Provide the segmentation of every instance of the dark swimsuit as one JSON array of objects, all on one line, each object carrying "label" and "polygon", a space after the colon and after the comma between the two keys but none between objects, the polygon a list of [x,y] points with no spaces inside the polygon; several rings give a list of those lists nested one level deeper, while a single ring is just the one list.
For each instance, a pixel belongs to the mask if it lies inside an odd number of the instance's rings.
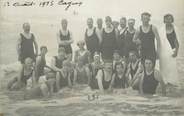
[{"label": "dark swimsuit", "polygon": [[21,52],[19,56],[19,61],[21,61],[21,63],[24,63],[25,59],[29,57],[33,59],[35,62],[35,57],[33,43],[35,38],[33,34],[31,32],[31,38],[29,39],[27,39],[22,33],[20,34],[21,38]]},{"label": "dark swimsuit", "polygon": [[96,78],[97,73],[100,69],[95,68],[91,65],[93,64],[90,64],[89,67],[90,72],[92,72],[92,76],[90,80],[89,87],[90,85],[91,89],[99,89],[98,84],[98,82]]},{"label": "dark swimsuit", "polygon": [[118,73],[115,73],[115,76],[113,88],[119,89],[124,88],[126,88],[126,80],[124,75],[120,75],[122,76],[122,78],[118,78],[120,77],[116,74]]},{"label": "dark swimsuit", "polygon": [[176,34],[174,30],[173,29],[172,33],[166,34],[168,40],[170,44],[170,46],[172,49],[176,48],[175,44],[176,38]]},{"label": "dark swimsuit", "polygon": [[[102,80],[103,89],[106,90],[109,88],[111,81],[112,80],[106,81],[105,80],[105,73],[103,69],[102,70],[102,75],[103,73]],[[112,75],[111,74],[111,76],[112,76]]]},{"label": "dark swimsuit", "polygon": [[152,25],[151,24],[149,31],[146,33],[143,32],[142,27],[141,25],[140,28],[140,32],[139,36],[141,43],[141,49],[142,61],[145,62],[143,61],[147,58],[152,58],[153,60],[153,64],[155,64],[156,60],[156,56],[155,41],[155,35],[152,29]]},{"label": "dark swimsuit", "polygon": [[88,84],[88,79],[86,71],[84,69],[80,72],[81,71],[77,70],[77,78],[76,82],[79,84]]},{"label": "dark swimsuit", "polygon": [[137,51],[136,45],[133,41],[133,39],[135,32],[134,33],[130,33],[128,30],[127,33],[125,35],[124,48],[124,54],[128,59],[129,53],[132,49],[133,50]]},{"label": "dark swimsuit", "polygon": [[127,28],[125,28],[123,32],[119,35],[117,43],[119,52],[120,52],[121,57],[125,56],[125,37],[127,36],[125,36],[127,32]]},{"label": "dark swimsuit", "polygon": [[113,31],[109,33],[105,32],[105,29],[103,29],[102,43],[101,46],[102,59],[108,60],[112,60],[113,59],[113,55],[114,49],[115,51],[117,47],[116,38],[115,29],[113,29]]},{"label": "dark swimsuit", "polygon": [[158,81],[156,80],[154,75],[154,71],[149,75],[146,74],[146,71],[144,71],[143,87],[143,93],[148,94],[155,94],[156,93],[156,89],[158,85]]},{"label": "dark swimsuit", "polygon": [[46,65],[46,61],[44,57],[43,59],[40,54],[39,56],[41,57],[41,61],[39,66],[38,69],[39,67],[38,72],[38,76],[40,76],[44,75],[44,69]]},{"label": "dark swimsuit", "polygon": [[88,36],[87,34],[87,30],[86,28],[85,36],[85,40],[87,49],[91,54],[91,58],[93,58],[94,51],[95,53],[96,51],[99,52],[99,40],[97,35],[96,34],[96,28],[94,28],[93,33],[92,35]]},{"label": "dark swimsuit", "polygon": [[[138,62],[134,70],[131,64],[130,67],[130,73],[132,80],[137,71],[139,66],[139,62]],[[137,85],[136,85],[132,87],[134,90],[139,90],[139,86]]]},{"label": "dark swimsuit", "polygon": [[[60,29],[59,33],[60,31],[60,39],[61,41],[70,40],[71,39],[70,36],[70,34],[69,30],[67,35],[63,35]],[[72,54],[72,49],[71,45],[59,45],[59,47],[64,47],[65,49],[66,54]]]}]

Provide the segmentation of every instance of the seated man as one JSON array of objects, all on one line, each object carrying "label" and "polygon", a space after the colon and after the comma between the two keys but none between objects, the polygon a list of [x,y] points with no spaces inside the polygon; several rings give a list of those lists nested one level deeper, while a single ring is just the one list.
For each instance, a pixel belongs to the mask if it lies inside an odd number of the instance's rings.
[{"label": "seated man", "polygon": [[[129,86],[132,86],[133,89],[135,90],[139,90],[139,88],[138,79],[134,77],[136,76],[134,75],[136,75],[141,72],[143,71],[143,69],[140,59],[138,59],[138,54],[135,50],[131,50],[129,53],[129,63],[127,67],[126,77],[128,78]],[[132,84],[133,82],[134,84],[134,85],[133,87]]]},{"label": "seated man", "polygon": [[21,65],[20,69],[18,73],[18,76],[12,79],[8,84],[8,89],[11,90],[17,90],[26,89],[27,84],[27,80],[31,78],[33,74],[33,61],[32,59],[28,57],[28,58],[25,59],[25,63]]},{"label": "seated man", "polygon": [[166,89],[165,84],[159,71],[155,69],[154,68],[154,63],[152,59],[150,58],[146,58],[144,62],[144,71],[141,72],[143,73],[139,73],[135,78],[139,78],[139,90],[141,94],[147,94],[151,95],[156,94],[156,90],[159,83],[160,84],[162,89],[162,95],[164,95],[165,97],[166,93]]},{"label": "seated man", "polygon": [[50,67],[46,65],[46,58],[45,58],[47,51],[48,51],[46,46],[41,46],[40,49],[40,53],[41,51],[40,55],[37,56],[35,66],[33,79],[33,83],[36,84],[38,83],[40,76],[46,75],[45,74],[45,69],[44,71],[45,68],[52,69]]}]

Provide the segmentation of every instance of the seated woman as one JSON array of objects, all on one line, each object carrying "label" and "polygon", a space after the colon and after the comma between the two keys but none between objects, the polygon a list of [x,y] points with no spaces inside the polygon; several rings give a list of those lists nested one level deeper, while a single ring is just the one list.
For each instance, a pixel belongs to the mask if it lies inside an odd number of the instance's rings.
[{"label": "seated woman", "polygon": [[83,60],[80,58],[79,58],[75,67],[74,72],[74,78],[73,83],[74,85],[79,84],[88,84],[89,86],[89,81],[90,75],[89,68],[85,65],[84,64]]},{"label": "seated woman", "polygon": [[90,80],[89,85],[91,89],[99,89],[98,84],[96,77],[98,71],[103,68],[103,63],[100,59],[100,56],[98,52],[95,52],[93,58],[95,60],[91,63],[90,63],[88,67],[89,67],[90,75]]},{"label": "seated woman", "polygon": [[155,69],[154,70],[153,60],[150,58],[146,58],[144,62],[144,71],[138,75],[137,74],[137,78],[139,78],[139,90],[141,94],[147,94],[151,95],[156,94],[156,90],[159,83],[160,84],[162,89],[162,94],[165,95],[166,95],[166,89],[165,84],[159,71]]},{"label": "seated woman", "polygon": [[104,65],[104,69],[99,70],[96,77],[97,78],[98,86],[101,92],[104,93],[106,89],[107,90],[108,90],[110,85],[113,73],[112,67],[112,63],[108,62],[107,61]]},{"label": "seated woman", "polygon": [[85,66],[86,64],[90,63],[90,59],[91,61],[90,56],[90,52],[84,48],[85,42],[81,40],[82,41],[78,41],[77,44],[77,46],[80,48],[76,51],[75,52],[74,61],[76,64],[79,59],[81,60],[81,63],[82,61]]},{"label": "seated woman", "polygon": [[115,71],[112,77],[111,83],[110,86],[111,90],[112,88],[117,89],[124,89],[128,87],[127,77],[126,79],[125,74],[125,69],[126,67],[120,62],[118,63],[116,63],[115,66]]},{"label": "seated woman", "polygon": [[31,78],[33,74],[33,61],[32,59],[28,57],[28,58],[25,59],[25,63],[22,65],[21,66],[17,77],[13,78],[13,80],[11,80],[8,84],[7,88],[10,90],[17,90],[26,89],[27,81],[27,80]]}]

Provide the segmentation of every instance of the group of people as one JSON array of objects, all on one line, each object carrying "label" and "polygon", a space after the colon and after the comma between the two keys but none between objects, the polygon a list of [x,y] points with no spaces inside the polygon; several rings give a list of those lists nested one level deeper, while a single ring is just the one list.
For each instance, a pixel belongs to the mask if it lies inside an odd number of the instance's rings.
[{"label": "group of people", "polygon": [[[8,87],[9,90],[19,90],[27,87],[27,80],[31,78],[32,82],[32,88],[37,88],[43,96],[49,96],[65,87],[75,88],[75,85],[88,85],[93,90],[98,90],[103,93],[112,91],[115,89],[119,89],[131,88],[141,94],[155,94],[159,84],[162,90],[162,94],[166,96],[166,83],[173,84],[173,80],[176,78],[177,70],[172,68],[176,63],[175,59],[178,53],[179,45],[174,24],[173,26],[174,19],[173,15],[167,13],[164,17],[164,30],[162,34],[165,38],[160,37],[160,33],[155,26],[149,23],[150,22],[151,14],[145,11],[141,16],[142,25],[137,29],[135,29],[135,19],[132,18],[127,21],[126,17],[122,17],[119,22],[117,21],[112,21],[110,16],[105,17],[105,27],[103,27],[103,21],[101,18],[97,19],[97,27],[94,26],[92,17],[87,19],[87,27],[83,40],[77,42],[78,49],[73,53],[72,47],[71,45],[74,41],[71,31],[67,28],[68,22],[66,19],[62,19],[61,24],[61,29],[57,32],[58,50],[58,54],[52,58],[51,65],[47,66],[46,60],[47,46],[40,46],[40,53],[38,56],[38,46],[34,34],[30,33],[30,23],[23,23],[23,28],[24,32],[20,34],[20,37],[17,44],[17,48],[19,59],[22,65],[18,76],[9,82]],[[160,71],[155,69],[156,59],[160,59]],[[41,82],[40,81],[44,74],[45,81]],[[169,75],[168,71],[175,75]],[[172,61],[172,65],[168,64]]]}]

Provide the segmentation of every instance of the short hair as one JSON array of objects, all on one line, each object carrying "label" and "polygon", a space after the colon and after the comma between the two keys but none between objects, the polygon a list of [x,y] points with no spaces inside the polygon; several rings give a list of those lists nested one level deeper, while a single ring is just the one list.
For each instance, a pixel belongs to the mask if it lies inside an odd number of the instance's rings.
[{"label": "short hair", "polygon": [[58,52],[65,52],[65,48],[63,47],[59,47],[58,50]]},{"label": "short hair", "polygon": [[155,59],[149,56],[147,56],[146,58],[145,56],[144,63],[145,66],[145,61],[148,60],[150,60],[152,62],[153,66],[154,69],[155,65]]},{"label": "short hair", "polygon": [[86,20],[89,21],[89,20],[93,22],[93,17],[92,19],[91,17]]},{"label": "short hair", "polygon": [[41,46],[40,49],[41,52],[44,48],[45,49],[47,50],[47,46]]},{"label": "short hair", "polygon": [[126,17],[121,17],[120,21],[121,20],[124,20],[126,22],[127,21]]},{"label": "short hair", "polygon": [[135,19],[133,18],[129,18],[128,21],[134,21],[135,23]]},{"label": "short hair", "polygon": [[24,22],[22,26],[24,29],[25,25],[29,25],[29,26],[31,25],[27,22],[25,22],[25,24]]},{"label": "short hair", "polygon": [[115,72],[117,68],[116,68],[119,64],[123,69],[124,67],[124,66],[122,62],[116,62],[115,65]]},{"label": "short hair", "polygon": [[141,15],[141,19],[143,16],[147,16],[151,17],[151,14],[147,12],[143,12]]},{"label": "short hair", "polygon": [[169,14],[164,15],[164,24],[166,19],[166,18],[171,17],[172,21],[173,24],[174,20],[174,16],[173,15],[168,13]]},{"label": "short hair", "polygon": [[105,19],[105,21],[110,20],[108,21],[112,22],[112,18],[110,16],[106,16]]},{"label": "short hair", "polygon": [[65,22],[68,23],[67,18],[66,20],[65,18],[61,20],[61,23]]}]

